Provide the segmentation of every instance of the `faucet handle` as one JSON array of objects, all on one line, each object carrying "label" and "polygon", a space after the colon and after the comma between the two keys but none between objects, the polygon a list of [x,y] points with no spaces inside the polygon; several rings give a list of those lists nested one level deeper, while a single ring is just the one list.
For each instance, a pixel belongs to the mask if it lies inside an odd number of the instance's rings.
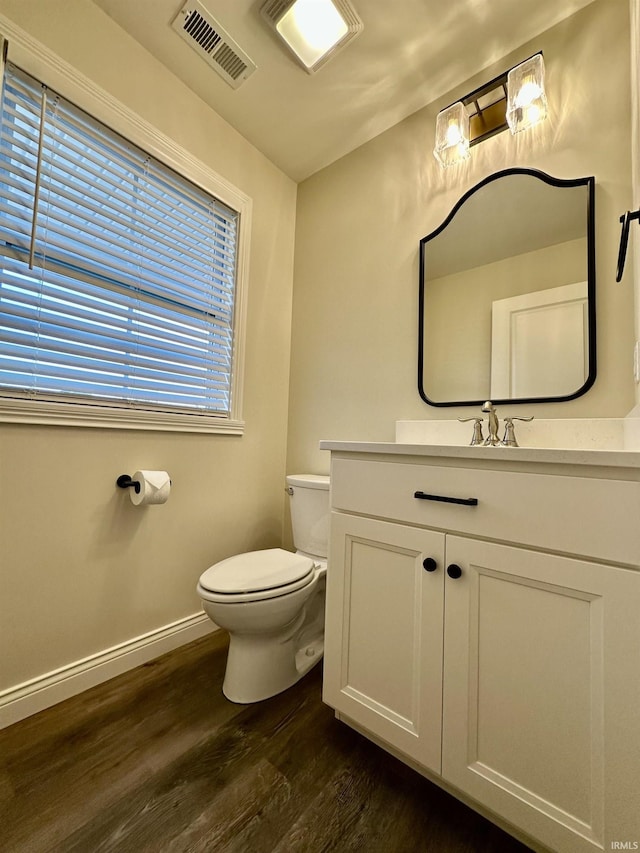
[{"label": "faucet handle", "polygon": [[474,423],[472,441],[471,439],[470,446],[474,446],[483,444],[484,438],[482,431],[482,427],[483,419],[480,417],[472,417],[462,418],[458,417],[458,422],[468,422],[473,421]]},{"label": "faucet handle", "polygon": [[533,420],[535,416],[512,416],[504,418],[505,430],[504,436],[501,442],[502,446],[517,447],[519,446],[516,439],[513,421],[516,420],[528,422]]}]

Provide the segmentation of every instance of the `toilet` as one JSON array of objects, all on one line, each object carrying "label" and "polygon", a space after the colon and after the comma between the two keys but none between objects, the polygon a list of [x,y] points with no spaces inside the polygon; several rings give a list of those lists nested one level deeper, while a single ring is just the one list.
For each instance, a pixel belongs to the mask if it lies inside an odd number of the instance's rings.
[{"label": "toilet", "polygon": [[254,551],[234,556],[213,565],[201,575],[197,588],[205,612],[215,624],[229,632],[230,638],[223,693],[232,702],[245,704],[263,700],[282,692],[302,678],[322,658],[324,647],[324,616],[329,518],[329,476],[303,474],[286,476],[290,507],[295,553],[278,548]]}]

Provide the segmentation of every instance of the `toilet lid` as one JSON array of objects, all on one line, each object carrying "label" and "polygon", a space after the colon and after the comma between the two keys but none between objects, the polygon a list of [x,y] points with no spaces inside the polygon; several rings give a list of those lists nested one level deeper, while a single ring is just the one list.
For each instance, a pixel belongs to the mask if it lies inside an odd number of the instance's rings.
[{"label": "toilet lid", "polygon": [[246,593],[274,589],[311,577],[314,570],[314,562],[309,558],[277,548],[251,552],[234,556],[213,565],[204,572],[200,579],[200,585],[206,590],[226,594]]}]

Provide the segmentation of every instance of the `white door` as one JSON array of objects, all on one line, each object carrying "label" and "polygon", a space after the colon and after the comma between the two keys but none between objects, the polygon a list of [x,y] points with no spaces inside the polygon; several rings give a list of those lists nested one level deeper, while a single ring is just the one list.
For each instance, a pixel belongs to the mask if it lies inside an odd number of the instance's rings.
[{"label": "white door", "polygon": [[581,282],[492,302],[491,399],[508,399],[568,396],[578,391],[585,383],[588,373],[588,337],[587,282]]},{"label": "white door", "polygon": [[434,772],[440,773],[441,745],[444,550],[444,534],[366,518],[332,513],[331,540],[328,564],[323,699],[340,713]]},{"label": "white door", "polygon": [[446,780],[554,850],[569,853],[611,849],[614,841],[640,842],[640,573],[511,547],[447,536],[447,564],[455,563],[463,570],[459,580],[447,579],[445,591],[445,646],[442,775]]}]

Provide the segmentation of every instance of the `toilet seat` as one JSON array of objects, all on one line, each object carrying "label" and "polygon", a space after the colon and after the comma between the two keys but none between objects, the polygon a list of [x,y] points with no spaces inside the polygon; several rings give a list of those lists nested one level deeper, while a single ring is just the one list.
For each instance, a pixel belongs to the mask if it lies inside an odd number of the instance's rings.
[{"label": "toilet seat", "polygon": [[201,577],[198,586],[200,595],[210,601],[224,603],[248,602],[278,597],[302,588],[312,582],[315,572],[315,565],[313,559],[276,548],[250,552],[234,556],[215,564],[206,570]]}]

